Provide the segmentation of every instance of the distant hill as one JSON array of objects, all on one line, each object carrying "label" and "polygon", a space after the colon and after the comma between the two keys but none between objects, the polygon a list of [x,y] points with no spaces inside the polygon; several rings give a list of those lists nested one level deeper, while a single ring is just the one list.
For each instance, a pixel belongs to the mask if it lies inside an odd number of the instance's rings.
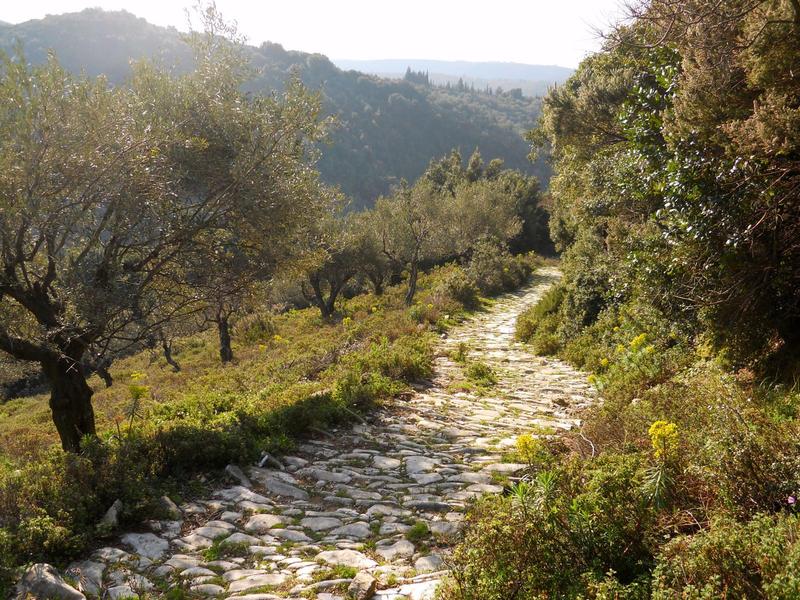
[{"label": "distant hill", "polygon": [[573,73],[572,69],[550,65],[535,65],[507,62],[479,62],[412,59],[354,60],[346,59],[333,59],[334,64],[343,69],[350,69],[390,78],[402,78],[407,70],[427,72],[432,82],[441,85],[448,83],[455,85],[460,78],[466,84],[482,90],[488,87],[495,89],[500,88],[506,90],[520,88],[526,96],[542,96],[554,84],[564,82]]},{"label": "distant hill", "polygon": [[[432,158],[440,157],[456,146],[467,156],[478,146],[486,159],[501,157],[509,167],[517,168],[547,180],[549,172],[543,162],[532,166],[527,159],[529,147],[521,135],[534,125],[539,111],[539,101],[514,94],[488,94],[468,89],[444,88],[413,81],[389,80],[351,70],[343,71],[322,55],[286,50],[278,44],[267,43],[249,47],[253,62],[262,72],[252,84],[253,91],[266,92],[281,89],[291,72],[297,72],[308,87],[321,92],[326,113],[336,115],[340,125],[331,137],[331,144],[323,146],[319,167],[325,181],[341,186],[343,191],[354,198],[357,206],[367,206],[402,179],[413,180],[419,176]],[[192,56],[177,30],[155,26],[125,11],[108,12],[97,9],[88,9],[81,12],[57,15],[0,28],[0,49],[10,50],[19,38],[29,61],[41,62],[52,48],[65,68],[75,72],[84,71],[90,75],[105,74],[112,83],[121,83],[128,77],[130,60],[150,58],[178,70],[189,68]]]}]

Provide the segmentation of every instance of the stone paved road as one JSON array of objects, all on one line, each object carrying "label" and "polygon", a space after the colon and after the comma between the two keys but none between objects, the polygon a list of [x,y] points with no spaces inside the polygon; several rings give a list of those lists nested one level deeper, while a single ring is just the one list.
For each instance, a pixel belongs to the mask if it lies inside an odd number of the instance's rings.
[{"label": "stone paved road", "polygon": [[[119,598],[162,595],[153,582],[183,585],[192,597],[262,600],[278,598],[314,598],[321,600],[343,598],[353,570],[367,572],[379,581],[375,600],[430,599],[445,568],[443,561],[458,535],[468,502],[482,494],[503,492],[502,483],[523,467],[502,462],[502,453],[515,444],[516,437],[538,425],[567,429],[577,424],[575,414],[593,400],[584,376],[561,362],[533,356],[512,338],[516,317],[558,279],[558,270],[544,267],[527,289],[501,298],[487,311],[457,327],[441,345],[432,384],[372,415],[367,423],[301,444],[295,456],[282,457],[281,463],[244,469],[230,468],[231,484],[202,501],[173,508],[175,520],[150,522],[150,532],[122,534],[116,547],[103,548],[69,570],[87,597]],[[470,359],[486,362],[497,372],[498,384],[481,395],[456,390],[463,377],[463,366],[448,357],[462,343],[467,344]]]}]

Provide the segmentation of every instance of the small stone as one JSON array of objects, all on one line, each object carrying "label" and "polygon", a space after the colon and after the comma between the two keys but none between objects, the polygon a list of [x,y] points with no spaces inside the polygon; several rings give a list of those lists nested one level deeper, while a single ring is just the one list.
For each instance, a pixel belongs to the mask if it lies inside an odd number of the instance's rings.
[{"label": "small stone", "polygon": [[54,567],[45,563],[39,563],[32,566],[26,571],[18,586],[19,597],[24,598],[28,597],[57,600],[86,600],[84,594],[68,585],[61,577]]},{"label": "small stone", "polygon": [[345,550],[323,551],[316,555],[316,559],[332,565],[341,565],[361,569],[368,569],[377,566],[376,562],[360,552],[354,550],[346,549]]},{"label": "small stone", "polygon": [[377,585],[377,581],[372,575],[365,571],[362,571],[357,574],[348,587],[348,594],[355,600],[368,600],[374,595]]},{"label": "small stone", "polygon": [[374,551],[386,560],[390,562],[399,557],[408,557],[414,555],[415,547],[411,542],[407,540],[402,539],[388,546],[379,547]]},{"label": "small stone", "polygon": [[253,515],[244,526],[245,531],[249,533],[255,533],[260,535],[279,525],[285,524],[285,519],[279,516],[272,514],[262,514]]},{"label": "small stone", "polygon": [[238,466],[232,464],[228,464],[225,468],[225,473],[237,481],[243,486],[249,488],[253,486],[250,480]]},{"label": "small stone", "polygon": [[122,542],[132,547],[137,555],[153,560],[157,560],[161,559],[169,548],[169,543],[165,540],[151,533],[140,534],[130,533],[122,536]]},{"label": "small stone", "polygon": [[119,524],[119,515],[123,508],[123,504],[121,500],[117,499],[110,507],[97,525],[97,529],[102,532],[109,532],[117,528]]},{"label": "small stone", "polygon": [[444,560],[437,554],[431,554],[426,556],[421,557],[415,561],[414,566],[415,570],[420,573],[426,573],[438,571],[443,568]]},{"label": "small stone", "polygon": [[165,516],[172,520],[177,521],[182,519],[182,513],[178,506],[167,496],[165,495],[158,499],[158,505]]},{"label": "small stone", "polygon": [[309,529],[316,532],[319,532],[339,527],[343,524],[339,519],[328,517],[307,517],[302,519],[300,525],[305,528]]}]

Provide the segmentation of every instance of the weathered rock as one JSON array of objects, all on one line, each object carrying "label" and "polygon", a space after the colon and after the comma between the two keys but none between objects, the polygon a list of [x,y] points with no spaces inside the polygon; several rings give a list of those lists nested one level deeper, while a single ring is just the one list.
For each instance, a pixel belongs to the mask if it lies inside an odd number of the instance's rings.
[{"label": "weathered rock", "polygon": [[400,557],[408,557],[413,555],[415,550],[414,546],[409,540],[401,539],[393,544],[382,546],[378,546],[375,551],[378,554],[388,561],[391,562]]},{"label": "weathered rock", "polygon": [[281,585],[287,581],[288,575],[280,573],[265,573],[250,576],[237,580],[230,584],[228,591],[232,593],[263,587],[276,587]]},{"label": "weathered rock", "polygon": [[262,540],[256,537],[239,532],[236,532],[223,540],[222,545],[238,545],[240,544],[250,546],[257,546],[262,544]]},{"label": "weathered rock", "polygon": [[368,600],[374,595],[377,585],[377,580],[369,573],[365,571],[362,571],[357,574],[348,587],[348,594],[355,600]]},{"label": "weathered rock", "polygon": [[164,495],[158,501],[159,507],[166,517],[175,521],[182,519],[182,513],[179,508],[168,496]]},{"label": "weathered rock", "polygon": [[338,519],[329,517],[307,517],[301,520],[300,525],[305,528],[318,532],[336,528],[342,526],[342,521]]},{"label": "weathered rock", "polygon": [[106,593],[109,600],[135,600],[139,598],[138,592],[137,594],[128,583],[109,587]]},{"label": "weathered rock", "polygon": [[165,540],[151,533],[140,534],[130,533],[122,536],[121,539],[123,543],[131,547],[137,555],[145,557],[151,560],[159,560],[164,556],[169,547],[169,543]]},{"label": "weathered rock", "polygon": [[271,536],[281,539],[293,542],[312,542],[311,538],[301,531],[286,529],[273,529],[268,532]]},{"label": "weathered rock", "polygon": [[254,468],[250,470],[250,475],[269,492],[276,495],[303,500],[308,500],[309,496],[308,493],[295,485],[286,481],[279,476],[284,473]]},{"label": "weathered rock", "polygon": [[329,532],[333,535],[360,540],[368,538],[371,534],[371,530],[368,524],[360,521],[354,523],[338,527]]},{"label": "weathered rock", "polygon": [[106,567],[104,563],[88,560],[77,563],[74,563],[68,568],[66,573],[70,578],[78,583],[79,590],[91,596],[99,596],[101,590],[103,579],[103,575]]},{"label": "weathered rock", "polygon": [[201,584],[197,585],[190,586],[190,591],[195,594],[207,597],[216,597],[221,596],[225,592],[224,588],[218,585],[214,584]]},{"label": "weathered rock", "polygon": [[393,470],[397,469],[401,466],[402,462],[401,460],[394,458],[379,455],[373,456],[373,464],[376,468],[384,470]]},{"label": "weathered rock", "polygon": [[38,563],[30,567],[25,573],[17,588],[18,594],[20,598],[32,597],[38,599],[67,600],[85,600],[85,595],[66,583],[54,567],[45,563]]},{"label": "weathered rock", "polygon": [[250,533],[261,534],[267,533],[269,530],[285,523],[285,519],[277,515],[261,513],[250,517],[244,527],[245,531]]},{"label": "weathered rock", "polygon": [[120,514],[123,508],[123,504],[121,500],[117,499],[109,508],[100,521],[97,526],[97,529],[102,532],[108,532],[112,531],[118,527]]},{"label": "weathered rock", "polygon": [[341,565],[359,569],[368,569],[377,566],[377,563],[362,553],[354,550],[346,549],[345,550],[323,551],[316,555],[316,559],[332,565]]},{"label": "weathered rock", "polygon": [[250,480],[238,466],[232,464],[228,464],[225,468],[225,473],[232,478],[237,481],[241,485],[248,488],[252,487],[252,484]]},{"label": "weathered rock", "polygon": [[405,464],[406,472],[410,473],[419,473],[433,470],[438,463],[433,459],[423,456],[410,456],[405,458]]},{"label": "weathered rock", "polygon": [[436,572],[442,569],[444,565],[443,559],[437,554],[431,554],[426,556],[421,557],[415,561],[414,566],[415,570],[420,573]]},{"label": "weathered rock", "polygon": [[233,487],[216,491],[214,494],[215,497],[232,502],[240,503],[246,501],[262,504],[269,506],[271,502],[269,499],[243,486],[233,486]]}]

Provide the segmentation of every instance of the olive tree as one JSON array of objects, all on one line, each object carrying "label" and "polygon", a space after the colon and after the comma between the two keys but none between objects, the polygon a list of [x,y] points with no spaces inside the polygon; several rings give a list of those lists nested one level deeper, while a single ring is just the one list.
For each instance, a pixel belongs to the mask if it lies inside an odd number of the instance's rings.
[{"label": "olive tree", "polygon": [[301,290],[305,299],[315,305],[320,311],[323,318],[330,318],[334,313],[336,300],[346,285],[358,272],[359,265],[358,254],[358,238],[354,218],[341,215],[338,210],[334,210],[318,219],[316,223],[305,230],[305,257]]},{"label": "olive tree", "polygon": [[319,103],[293,82],[280,97],[250,97],[239,90],[250,73],[237,45],[211,32],[196,36],[196,70],[179,78],[145,64],[137,67],[128,85],[112,88],[102,79],[72,78],[52,57],[44,66],[30,67],[22,57],[0,56],[0,348],[15,358],[40,363],[51,388],[50,407],[64,450],[78,451],[82,436],[95,434],[95,422],[84,362],[91,348],[94,361],[131,350],[198,298],[186,293],[182,256],[195,249],[198,238],[216,231],[235,230],[240,238],[265,244],[305,223],[315,201],[316,174],[306,157],[307,140],[316,140],[323,132],[317,117]]},{"label": "olive tree", "polygon": [[406,304],[410,305],[416,293],[419,270],[422,263],[428,261],[435,261],[448,252],[448,246],[443,225],[444,207],[441,201],[441,196],[428,180],[421,180],[413,188],[404,185],[397,190],[393,196],[379,199],[374,209],[375,215],[374,223],[385,255],[398,267],[408,271],[408,284],[405,299]]},{"label": "olive tree", "polygon": [[379,233],[383,230],[376,225],[376,219],[380,216],[371,210],[367,210],[355,214],[351,217],[353,230],[357,267],[366,279],[376,296],[382,295],[386,284],[392,272],[392,263],[383,251],[383,238]]}]

